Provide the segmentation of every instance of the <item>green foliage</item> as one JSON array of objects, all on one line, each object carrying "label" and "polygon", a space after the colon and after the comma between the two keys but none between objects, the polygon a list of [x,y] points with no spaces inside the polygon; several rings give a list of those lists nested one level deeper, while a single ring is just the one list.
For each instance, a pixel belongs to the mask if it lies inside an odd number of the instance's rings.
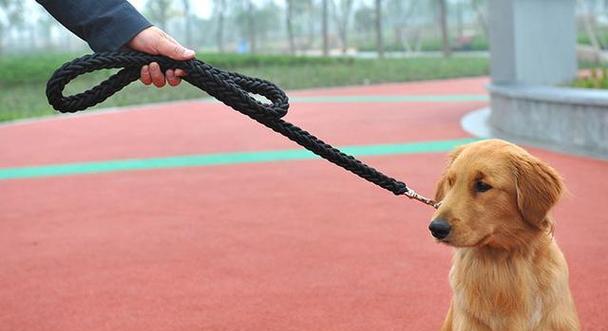
[{"label": "green foliage", "polygon": [[229,70],[236,70],[241,68],[271,66],[291,66],[314,65],[345,64],[352,64],[355,59],[348,57],[321,57],[301,56],[279,55],[263,55],[241,54],[227,54],[212,53],[199,56],[200,59],[212,65]]},{"label": "green foliage", "polygon": [[274,82],[285,89],[296,89],[333,86],[358,85],[438,79],[473,76],[480,76],[489,74],[489,62],[487,58],[464,57],[455,57],[447,59],[442,58],[422,57],[420,58],[396,59],[357,59],[351,64],[317,65],[312,66],[308,65],[291,67],[287,70],[283,67],[274,66],[244,69],[242,73],[261,77]]},{"label": "green foliage", "polygon": [[[596,35],[599,42],[603,47],[605,50],[608,45],[608,29],[598,29],[598,31],[596,31]],[[580,44],[587,45],[591,45],[591,41],[589,36],[585,33],[579,33],[577,37],[577,43]]]},{"label": "green foliage", "polygon": [[[39,54],[27,56],[0,56],[0,85],[41,82],[45,82],[58,67],[67,62],[81,55],[65,53],[63,54]],[[339,64],[352,64],[354,59],[347,57],[313,57],[281,55],[267,55],[203,53],[196,57],[214,66],[229,70],[237,70],[243,68],[269,66],[316,65]]]},{"label": "green foliage", "polygon": [[596,68],[590,69],[590,75],[586,77],[581,78],[574,81],[572,85],[575,87],[583,88],[602,89],[608,89],[608,67],[603,67],[601,68]]},{"label": "green foliage", "polygon": [[6,55],[0,56],[0,71],[3,75],[0,75],[0,86],[4,86],[10,84],[27,83],[42,82],[48,79],[54,71],[65,62],[78,56],[78,54],[38,54],[34,55]]},{"label": "green foliage", "polygon": [[356,32],[363,33],[367,33],[372,31],[370,27],[373,27],[375,23],[375,9],[372,7],[363,5],[354,13],[354,27]]},{"label": "green foliage", "polygon": [[147,0],[145,10],[144,12],[146,16],[150,18],[153,23],[160,25],[161,29],[165,29],[168,20],[171,16],[175,16],[176,13],[173,11],[172,6],[173,0]]},{"label": "green foliage", "polygon": [[482,35],[478,35],[473,38],[469,49],[472,50],[476,51],[489,50],[489,43],[487,39]]},{"label": "green foliage", "polygon": [[[23,2],[18,0],[0,0],[0,8],[2,11],[0,17],[0,26],[3,23],[7,23],[10,25],[18,25],[22,23],[24,18],[23,15]],[[7,22],[2,21],[2,17],[3,17]]]},{"label": "green foliage", "polygon": [[[456,41],[452,41],[453,47],[454,50],[471,51],[484,51],[489,49],[489,44],[486,38],[482,35],[476,35],[467,45],[456,45]],[[421,51],[441,51],[442,47],[441,39],[437,38],[424,38],[421,43]],[[400,52],[406,50],[403,46],[389,40],[386,41],[384,49],[389,52],[394,51]],[[369,42],[361,43],[356,47],[360,51],[376,51],[376,47],[374,43],[367,41]]]}]

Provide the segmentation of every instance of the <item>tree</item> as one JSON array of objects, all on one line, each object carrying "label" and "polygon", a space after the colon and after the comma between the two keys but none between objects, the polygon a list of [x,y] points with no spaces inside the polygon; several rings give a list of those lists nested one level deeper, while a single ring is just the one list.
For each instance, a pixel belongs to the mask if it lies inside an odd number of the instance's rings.
[{"label": "tree", "polygon": [[328,1],[330,0],[322,0],[322,19],[323,51],[323,55],[328,57],[329,53],[329,35],[328,26],[329,6]]},{"label": "tree", "polygon": [[286,23],[287,33],[289,44],[289,51],[291,55],[295,54],[295,46],[293,26],[293,21],[294,1],[296,0],[286,0]]},{"label": "tree", "polygon": [[[375,9],[367,5],[364,4],[357,9],[354,14],[354,30],[357,34],[365,39],[372,39],[375,37],[372,35],[375,31],[371,30],[370,27],[375,26],[376,20],[375,15]],[[402,0],[395,0],[400,1]]]},{"label": "tree", "polygon": [[246,15],[247,18],[248,36],[250,52],[254,54],[256,53],[256,29],[254,11],[255,13],[255,6],[252,0],[247,0]]},{"label": "tree", "polygon": [[458,0],[455,5],[456,6],[457,28],[457,33],[458,39],[459,39],[463,38],[464,34],[464,4],[462,0]]},{"label": "tree", "polygon": [[442,41],[442,49],[444,57],[450,57],[451,53],[448,30],[447,13],[447,0],[437,0],[438,4],[439,18],[439,23],[441,31]]},{"label": "tree", "polygon": [[[310,47],[314,41],[315,25],[315,8],[313,0],[285,0],[285,7],[286,33],[288,41],[290,54],[294,54],[299,47],[298,46]],[[307,35],[307,39],[304,43],[301,38],[305,34]]]},{"label": "tree", "polygon": [[401,45],[406,52],[418,52],[422,49],[421,24],[422,12],[426,11],[429,5],[425,0],[422,4],[420,0],[388,0],[387,7],[391,9],[391,10],[387,12],[387,19],[394,32],[396,44]]},{"label": "tree", "polygon": [[307,32],[308,36],[306,44],[304,49],[308,49],[314,44],[315,36],[315,32],[316,20],[317,14],[315,6],[315,0],[304,0],[306,5],[305,7],[305,11],[307,14],[307,22],[308,30]]},{"label": "tree", "polygon": [[167,23],[169,19],[172,15],[172,0],[148,0],[146,4],[145,10],[148,17],[157,24],[162,30],[166,31]]},{"label": "tree", "polygon": [[482,0],[471,0],[471,5],[473,8],[476,14],[476,18],[478,22],[479,26],[481,26],[482,30],[483,33],[486,38],[488,38],[488,25],[486,11],[487,13],[486,1]]},{"label": "tree", "polygon": [[190,9],[190,0],[182,0],[182,4],[184,12],[185,22],[185,33],[186,45],[189,47],[193,47],[192,28],[192,15]]},{"label": "tree", "polygon": [[[261,2],[261,5],[257,6],[254,12],[255,22],[255,28],[257,35],[257,40],[258,48],[269,40],[274,41],[284,36],[283,35],[281,30],[277,29],[277,23],[281,21],[281,7],[277,5],[277,3],[271,0],[266,0],[265,2]],[[299,13],[297,9],[294,13],[295,18],[295,13]],[[299,2],[297,8],[301,7]]]},{"label": "tree", "polygon": [[258,50],[259,43],[266,41],[270,35],[274,32],[277,38],[279,34],[276,28],[281,10],[274,1],[269,0],[263,1],[246,0],[246,1],[233,2],[233,13],[232,17],[234,24],[237,28],[241,38],[246,38],[251,53],[256,53]]},{"label": "tree", "polygon": [[42,47],[46,50],[50,50],[52,46],[51,44],[51,40],[48,36],[52,35],[51,34],[51,29],[53,25],[54,22],[52,21],[51,16],[47,14],[48,15],[41,15],[38,19],[36,24],[40,27],[41,33],[42,31],[41,35],[44,36],[43,41]]},{"label": "tree", "polygon": [[23,22],[23,5],[22,1],[16,0],[0,0],[0,53],[2,52],[3,40],[3,36],[15,26],[20,26]]},{"label": "tree", "polygon": [[586,32],[589,38],[591,45],[593,49],[594,57],[594,61],[598,64],[600,64],[602,60],[601,52],[602,46],[598,39],[594,29],[591,21],[593,16],[593,13],[589,6],[582,0],[578,0],[578,5],[582,7],[582,11],[584,16],[583,19],[583,23]]},{"label": "tree", "polygon": [[349,23],[353,7],[354,0],[336,0],[332,1],[334,9],[333,11],[335,20],[337,24],[338,32],[341,41],[342,51],[344,53],[346,53],[348,48],[348,41]]},{"label": "tree", "polygon": [[376,46],[379,59],[384,57],[383,29],[382,14],[382,0],[375,0],[375,17],[376,39]]},{"label": "tree", "polygon": [[256,7],[252,0],[246,0],[242,1],[231,1],[232,20],[237,28],[237,31],[241,40],[247,40],[248,48],[251,53],[256,53],[256,41],[257,37],[255,15]]},{"label": "tree", "polygon": [[214,15],[217,19],[216,38],[217,46],[219,52],[224,52],[224,29],[225,15],[228,8],[226,0],[214,0],[214,8],[213,6]]}]

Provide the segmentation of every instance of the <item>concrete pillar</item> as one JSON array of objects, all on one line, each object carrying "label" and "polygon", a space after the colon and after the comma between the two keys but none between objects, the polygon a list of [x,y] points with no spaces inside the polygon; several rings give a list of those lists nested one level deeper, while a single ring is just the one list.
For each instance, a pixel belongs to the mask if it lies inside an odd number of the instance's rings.
[{"label": "concrete pillar", "polygon": [[516,83],[539,85],[555,85],[567,82],[574,78],[577,70],[576,47],[575,0],[489,0],[489,28],[491,63],[491,76],[493,84]]}]

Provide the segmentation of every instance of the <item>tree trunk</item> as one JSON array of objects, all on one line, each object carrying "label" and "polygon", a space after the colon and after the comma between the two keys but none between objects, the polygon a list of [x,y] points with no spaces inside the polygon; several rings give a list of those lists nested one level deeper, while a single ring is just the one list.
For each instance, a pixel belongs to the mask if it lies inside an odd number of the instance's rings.
[{"label": "tree trunk", "polygon": [[342,42],[341,48],[342,54],[346,54],[348,49],[348,34],[345,27],[340,27],[339,30],[340,38]]},{"label": "tree trunk", "polygon": [[382,15],[382,0],[375,0],[375,14],[376,21],[375,19],[376,27],[376,46],[379,59],[384,57],[384,48],[383,31],[382,26],[383,28]]},{"label": "tree trunk", "polygon": [[583,16],[583,21],[587,35],[588,35],[593,49],[595,63],[599,65],[601,62],[601,46],[590,21],[592,13],[586,5],[583,0],[578,0],[579,5],[583,7],[582,9],[584,17]]},{"label": "tree trunk", "polygon": [[487,39],[489,35],[488,29],[488,26],[486,18],[482,9],[479,5],[475,0],[472,0],[472,5],[476,13],[476,17],[478,24],[481,26],[483,34]]},{"label": "tree trunk", "polygon": [[457,28],[458,38],[463,38],[464,36],[464,10],[464,6],[463,1],[459,0],[457,4]]},{"label": "tree trunk", "polygon": [[37,26],[33,24],[32,24],[28,26],[30,41],[30,49],[35,50],[38,48],[37,45],[37,33],[36,28]]},{"label": "tree trunk", "polygon": [[322,0],[322,19],[323,51],[323,55],[328,57],[329,53],[329,39],[328,32],[329,34],[328,27],[328,1],[330,0]]},{"label": "tree trunk", "polygon": [[447,0],[438,0],[439,10],[439,24],[441,29],[442,41],[442,51],[444,57],[449,57],[451,54],[448,31],[447,12]]},{"label": "tree trunk", "polygon": [[3,54],[4,48],[4,34],[5,30],[1,22],[0,24],[0,55]]},{"label": "tree trunk", "polygon": [[224,51],[224,40],[223,36],[224,24],[224,15],[223,13],[218,15],[218,19],[217,36],[216,35],[217,41],[218,51],[221,53],[225,52]]},{"label": "tree trunk", "polygon": [[312,47],[313,47],[315,39],[315,27],[316,23],[315,19],[314,4],[313,0],[309,0],[308,3],[307,9],[308,13],[308,35],[306,47],[305,49],[308,50]]},{"label": "tree trunk", "polygon": [[295,46],[293,28],[292,22],[293,12],[293,1],[295,0],[286,0],[286,25],[289,44],[289,51],[291,55],[295,55]]},{"label": "tree trunk", "polygon": [[247,13],[248,29],[248,36],[250,47],[250,52],[253,54],[257,53],[256,52],[256,28],[255,23],[254,12],[255,8],[253,3],[252,0],[249,0],[248,3]]},{"label": "tree trunk", "polygon": [[185,19],[185,27],[186,43],[187,47],[192,48],[193,48],[192,31],[192,16],[190,12],[190,0],[183,0],[184,13]]},{"label": "tree trunk", "polygon": [[165,10],[163,9],[159,11],[159,14],[158,21],[160,28],[164,31],[168,31],[166,30],[167,24],[167,14]]},{"label": "tree trunk", "polygon": [[346,29],[346,27],[342,26],[340,27],[339,28],[339,33],[341,41],[341,50],[342,54],[346,54],[348,50],[348,33]]},{"label": "tree trunk", "polygon": [[217,8],[218,8],[216,13],[218,21],[218,24],[216,34],[216,38],[218,50],[220,53],[224,53],[224,21],[226,5],[225,0],[216,0]]},{"label": "tree trunk", "polygon": [[335,19],[338,26],[338,30],[342,44],[342,53],[346,55],[348,48],[348,25],[351,11],[353,3],[353,0],[343,0],[346,2],[339,2],[339,5],[333,5],[340,7],[338,11],[334,11]]}]

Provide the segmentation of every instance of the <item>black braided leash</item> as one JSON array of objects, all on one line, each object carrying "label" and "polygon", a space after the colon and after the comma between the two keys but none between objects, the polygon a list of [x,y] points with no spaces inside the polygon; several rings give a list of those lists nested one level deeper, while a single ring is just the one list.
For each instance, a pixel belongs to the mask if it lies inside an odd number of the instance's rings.
[{"label": "black braided leash", "polygon": [[[141,66],[157,61],[163,71],[173,68],[185,70],[188,74],[184,79],[235,110],[251,118],[286,137],[325,159],[397,195],[403,195],[437,208],[437,204],[432,200],[419,195],[404,183],[381,173],[373,168],[331,146],[302,129],[281,119],[288,111],[289,106],[287,94],[271,82],[231,72],[219,70],[199,60],[177,61],[161,56],[156,56],[130,51],[128,52],[112,52],[98,53],[81,57],[65,64],[53,73],[47,84],[46,95],[53,108],[61,112],[77,112],[102,102],[109,97],[140,77]],[[63,96],[62,92],[66,85],[77,76],[98,70],[113,68],[124,68],[90,90],[71,96]],[[270,100],[271,104],[261,103],[249,94],[261,95]]]}]

